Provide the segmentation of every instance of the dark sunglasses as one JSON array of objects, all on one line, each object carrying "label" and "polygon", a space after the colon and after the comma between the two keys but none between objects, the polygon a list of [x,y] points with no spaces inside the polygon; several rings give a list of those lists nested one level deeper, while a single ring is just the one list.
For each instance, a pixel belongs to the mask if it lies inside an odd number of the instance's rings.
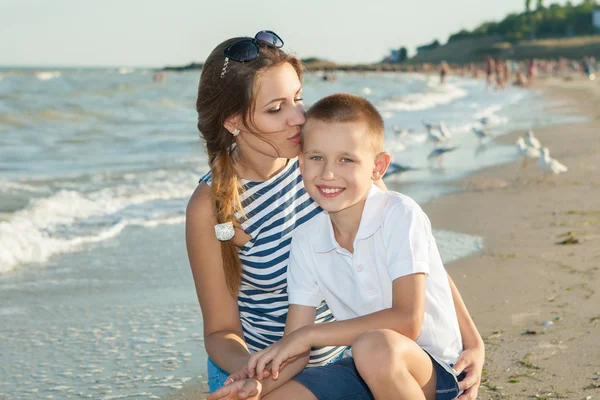
[{"label": "dark sunglasses", "polygon": [[254,38],[246,38],[238,40],[229,45],[223,52],[224,56],[235,61],[242,62],[246,62],[254,60],[259,56],[259,45],[265,45],[277,48],[282,48],[284,42],[274,31],[264,30],[257,33]]}]

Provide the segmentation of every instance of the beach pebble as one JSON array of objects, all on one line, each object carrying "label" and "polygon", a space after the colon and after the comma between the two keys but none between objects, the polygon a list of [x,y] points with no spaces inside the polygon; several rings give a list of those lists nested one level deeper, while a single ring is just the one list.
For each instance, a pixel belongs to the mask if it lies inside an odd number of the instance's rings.
[{"label": "beach pebble", "polygon": [[547,320],[549,321],[545,321],[541,324],[544,326],[549,326],[554,324],[553,321]]}]

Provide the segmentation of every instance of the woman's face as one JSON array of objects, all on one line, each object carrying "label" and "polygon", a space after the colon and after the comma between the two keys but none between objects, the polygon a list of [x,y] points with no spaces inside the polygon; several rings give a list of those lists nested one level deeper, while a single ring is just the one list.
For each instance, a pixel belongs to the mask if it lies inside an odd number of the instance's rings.
[{"label": "woman's face", "polygon": [[241,150],[245,152],[254,151],[273,158],[294,158],[300,153],[300,127],[305,123],[304,108],[301,97],[302,91],[302,86],[295,69],[288,62],[259,72],[256,80],[255,95],[255,106],[252,118],[248,123],[250,127],[242,126],[240,134],[236,138],[237,143]]}]

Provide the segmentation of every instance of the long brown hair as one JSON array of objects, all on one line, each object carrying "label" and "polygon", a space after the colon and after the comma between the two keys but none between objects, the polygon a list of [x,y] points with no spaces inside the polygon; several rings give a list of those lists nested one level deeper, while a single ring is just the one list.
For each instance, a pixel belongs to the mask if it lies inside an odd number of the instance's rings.
[{"label": "long brown hair", "polygon": [[[205,142],[212,176],[211,191],[216,207],[216,218],[218,223],[232,222],[238,229],[244,216],[243,208],[240,199],[241,187],[239,179],[234,168],[233,153],[235,146],[234,136],[224,128],[225,121],[232,116],[241,115],[245,126],[254,126],[252,116],[254,111],[257,73],[270,67],[288,63],[295,69],[300,80],[302,79],[302,66],[299,59],[279,49],[261,45],[259,55],[255,60],[243,63],[229,60],[225,73],[222,77],[223,68],[225,63],[224,49],[239,38],[232,38],[220,44],[213,50],[204,63],[200,78],[196,107],[198,114],[198,128]],[[241,266],[236,247],[232,241],[222,241],[221,250],[226,281],[232,296],[237,297],[241,278]],[[256,135],[261,132],[251,132]]]}]

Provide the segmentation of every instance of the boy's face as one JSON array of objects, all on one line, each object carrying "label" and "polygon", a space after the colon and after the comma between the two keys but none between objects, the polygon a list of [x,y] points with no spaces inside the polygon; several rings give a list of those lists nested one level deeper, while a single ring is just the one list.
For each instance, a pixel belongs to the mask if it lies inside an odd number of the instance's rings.
[{"label": "boy's face", "polygon": [[366,136],[366,125],[360,122],[328,123],[316,120],[309,120],[304,127],[302,150],[300,158],[300,167],[305,187],[310,196],[324,209],[330,213],[338,212],[349,208],[359,203],[366,198],[374,180],[380,179],[389,163],[389,157],[382,163],[380,159],[386,157],[385,153],[376,154],[373,150],[369,140]]}]

